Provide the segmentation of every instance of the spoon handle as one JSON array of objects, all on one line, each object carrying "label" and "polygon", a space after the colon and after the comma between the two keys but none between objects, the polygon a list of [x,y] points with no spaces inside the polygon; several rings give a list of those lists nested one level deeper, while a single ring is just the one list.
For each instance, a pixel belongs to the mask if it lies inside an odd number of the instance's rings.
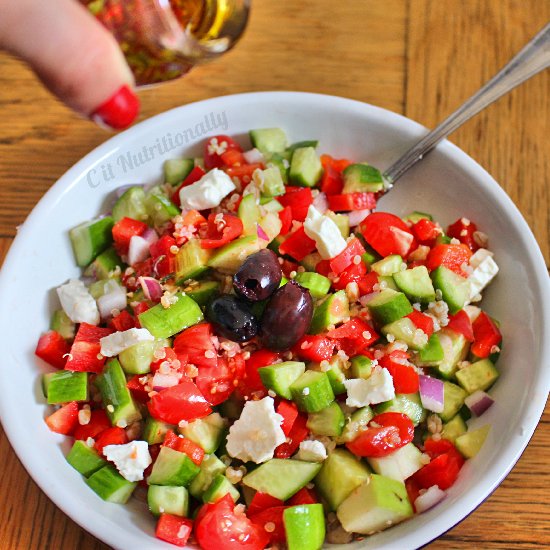
[{"label": "spoon handle", "polygon": [[472,96],[433,130],[411,148],[386,170],[384,174],[387,189],[410,168],[447,136],[483,109],[517,86],[544,69],[550,66],[550,22],[513,58],[490,80],[477,92]]}]

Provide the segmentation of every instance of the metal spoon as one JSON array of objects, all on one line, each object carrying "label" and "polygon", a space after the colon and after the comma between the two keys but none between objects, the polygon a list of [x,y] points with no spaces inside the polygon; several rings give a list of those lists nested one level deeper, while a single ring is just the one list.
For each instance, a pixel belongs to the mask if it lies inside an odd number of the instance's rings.
[{"label": "metal spoon", "polygon": [[451,133],[483,109],[517,86],[544,69],[550,66],[550,22],[513,58],[490,80],[476,93],[472,96],[433,130],[412,147],[384,172],[385,187],[386,191],[410,168],[419,161],[441,141]]}]

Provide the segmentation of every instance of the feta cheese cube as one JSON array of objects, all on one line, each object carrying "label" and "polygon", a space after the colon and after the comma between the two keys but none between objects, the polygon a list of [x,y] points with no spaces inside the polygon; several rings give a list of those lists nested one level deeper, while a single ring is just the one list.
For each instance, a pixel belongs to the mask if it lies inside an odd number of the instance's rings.
[{"label": "feta cheese cube", "polygon": [[387,369],[376,367],[372,371],[371,376],[367,379],[350,379],[343,382],[347,391],[346,405],[354,407],[363,407],[368,405],[381,403],[395,398],[395,393],[392,376]]},{"label": "feta cheese cube", "polygon": [[335,222],[327,216],[322,214],[312,205],[310,205],[304,225],[305,234],[316,242],[318,252],[323,259],[332,259],[343,251],[346,247],[346,242]]},{"label": "feta cheese cube", "polygon": [[126,444],[104,446],[103,452],[108,461],[113,462],[121,475],[127,480],[131,482],[136,482],[144,479],[144,471],[152,462],[147,443],[146,441],[140,441],[136,440]]},{"label": "feta cheese cube", "polygon": [[300,443],[299,450],[296,456],[298,460],[313,462],[323,462],[327,458],[327,454],[325,446],[319,441],[315,440],[305,440]]},{"label": "feta cheese cube", "polygon": [[147,341],[154,341],[154,336],[145,328],[132,328],[125,331],[119,331],[111,334],[100,339],[101,349],[101,354],[106,357],[113,357],[132,346],[140,342]]},{"label": "feta cheese cube", "polygon": [[181,205],[183,209],[189,209],[202,210],[217,207],[227,195],[236,189],[235,185],[229,176],[221,170],[214,168],[203,176],[200,180],[192,184],[181,189],[179,195]]},{"label": "feta cheese cube", "polygon": [[257,463],[261,463],[273,458],[275,449],[287,439],[281,427],[283,417],[275,412],[274,401],[271,397],[266,397],[260,400],[246,402],[240,417],[231,427],[228,434],[226,448],[229,455],[245,462],[250,461]]},{"label": "feta cheese cube", "polygon": [[100,314],[96,302],[89,292],[87,288],[82,281],[73,278],[69,282],[56,289],[63,309],[72,322],[79,323],[83,322],[94,325],[98,324],[100,320]]},{"label": "feta cheese cube", "polygon": [[476,296],[482,292],[497,274],[499,270],[498,266],[489,254],[477,265],[470,276],[468,277],[468,281],[470,289],[469,299],[471,300]]},{"label": "feta cheese cube", "polygon": [[474,268],[478,267],[480,263],[488,257],[492,257],[493,253],[485,248],[480,248],[470,257],[469,262],[470,266]]}]

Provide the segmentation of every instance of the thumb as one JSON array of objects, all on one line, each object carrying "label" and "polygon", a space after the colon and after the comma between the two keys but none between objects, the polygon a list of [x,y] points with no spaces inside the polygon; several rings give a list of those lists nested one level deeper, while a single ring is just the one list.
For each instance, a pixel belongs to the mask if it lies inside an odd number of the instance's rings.
[{"label": "thumb", "polygon": [[115,39],[81,4],[74,0],[0,0],[0,46],[27,61],[47,87],[65,103],[78,112],[114,129],[123,129],[134,121],[139,111],[139,101],[133,90],[134,84],[133,76]]}]

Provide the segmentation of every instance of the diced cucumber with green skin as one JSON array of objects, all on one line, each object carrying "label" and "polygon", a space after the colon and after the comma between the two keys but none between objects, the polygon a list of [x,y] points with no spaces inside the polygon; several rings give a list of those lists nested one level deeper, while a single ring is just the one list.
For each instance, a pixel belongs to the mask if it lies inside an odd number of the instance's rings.
[{"label": "diced cucumber with green skin", "polygon": [[376,474],[372,474],[368,481],[353,491],[339,507],[336,513],[344,529],[349,532],[364,534],[369,534],[381,531],[410,517],[414,514],[404,483]]},{"label": "diced cucumber with green skin", "polygon": [[329,295],[329,296],[315,307],[309,330],[309,334],[318,334],[326,330],[328,326],[337,324],[341,322],[349,316],[349,303],[345,291],[341,290]]},{"label": "diced cucumber with green skin", "polygon": [[279,168],[275,166],[268,166],[267,168],[261,171],[261,190],[263,194],[270,197],[274,197],[282,195],[285,193],[285,185]]},{"label": "diced cucumber with green skin", "polygon": [[318,182],[322,176],[323,170],[319,157],[313,147],[307,147],[294,150],[291,161],[289,174],[290,182],[295,185],[309,187],[314,187]]},{"label": "diced cucumber with green skin", "polygon": [[370,421],[375,416],[370,406],[366,406],[353,412],[345,426],[341,436],[337,441],[339,444],[351,441],[357,436],[359,432],[364,430]]},{"label": "diced cucumber with green skin", "polygon": [[154,357],[155,345],[155,341],[142,341],[122,351],[118,356],[121,365],[124,371],[129,374],[144,374],[150,372],[150,366]]},{"label": "diced cucumber with green skin", "polygon": [[346,239],[349,237],[350,233],[349,217],[347,215],[334,213],[335,212],[328,211],[326,214],[329,218],[333,220],[337,226],[343,238]]},{"label": "diced cucumber with green skin", "polygon": [[267,248],[273,251],[274,252],[278,255],[280,255],[279,251],[279,247],[282,243],[284,240],[283,236],[277,236],[279,237],[275,237],[268,245]]},{"label": "diced cucumber with green skin", "polygon": [[163,513],[171,514],[183,517],[187,517],[189,510],[189,497],[187,489],[181,486],[173,486],[149,485],[147,496],[148,507],[151,513],[156,517],[160,516]]},{"label": "diced cucumber with green skin", "polygon": [[381,276],[391,276],[396,273],[400,272],[401,266],[403,265],[403,261],[401,255],[393,254],[375,262],[371,264],[371,269]]},{"label": "diced cucumber with green skin", "polygon": [[469,284],[467,280],[444,266],[439,266],[430,274],[435,288],[441,291],[442,297],[449,307],[449,313],[454,314],[464,307],[469,298]]},{"label": "diced cucumber with green skin", "polygon": [[272,167],[270,166],[276,167],[279,171],[284,184],[285,186],[288,182],[289,163],[286,167],[285,164],[289,162],[289,159],[287,159],[282,155],[278,153],[274,153],[269,156],[269,159],[267,163],[267,167]]},{"label": "diced cucumber with green skin", "polygon": [[158,444],[162,443],[164,441],[166,434],[169,430],[174,430],[175,426],[169,424],[159,420],[153,418],[148,416],[145,422],[143,433],[143,438],[149,445]]},{"label": "diced cucumber with green skin", "polygon": [[292,361],[288,361],[259,368],[258,372],[265,387],[273,391],[278,395],[288,400],[292,399],[292,395],[290,387],[305,371],[305,363]]},{"label": "diced cucumber with green skin", "polygon": [[66,458],[67,461],[73,468],[86,477],[90,476],[101,468],[107,465],[107,461],[100,456],[94,448],[88,446],[84,441],[76,440]]},{"label": "diced cucumber with green skin", "polygon": [[59,333],[62,337],[68,340],[74,338],[75,334],[75,325],[63,310],[61,309],[54,311],[50,324],[50,329],[55,331]]},{"label": "diced cucumber with green skin", "polygon": [[426,304],[435,301],[435,290],[427,268],[424,266],[418,266],[411,269],[407,269],[403,271],[398,271],[393,274],[394,281],[399,289],[414,303],[418,302]]},{"label": "diced cucumber with green skin", "polygon": [[164,162],[163,166],[164,178],[166,182],[172,185],[180,184],[189,174],[195,165],[194,160],[192,159],[169,159]]},{"label": "diced cucumber with green skin", "polygon": [[105,409],[113,425],[124,424],[128,425],[141,419],[141,414],[127,386],[127,381],[122,367],[117,359],[111,359],[106,365],[101,375],[97,377],[95,383],[100,392]]},{"label": "diced cucumber with green skin", "polygon": [[361,233],[357,230],[354,234],[361,242],[366,252],[361,255],[363,263],[369,266],[378,261],[382,258],[365,240]]},{"label": "diced cucumber with green skin", "polygon": [[290,389],[293,401],[297,404],[299,410],[307,413],[318,412],[330,405],[334,400],[334,393],[328,375],[324,372],[310,370],[305,372],[294,382],[290,385]]},{"label": "diced cucumber with green skin", "polygon": [[68,231],[77,266],[84,267],[88,265],[102,252],[113,243],[112,230],[114,223],[113,217],[107,216],[83,223]]},{"label": "diced cucumber with green skin", "polygon": [[145,204],[145,193],[143,187],[136,186],[130,188],[124,192],[116,202],[112,211],[112,216],[115,222],[127,217],[140,221],[146,221],[148,216]]},{"label": "diced cucumber with green skin", "polygon": [[404,293],[387,288],[382,291],[367,302],[367,306],[374,320],[381,326],[389,324],[404,317],[413,311],[412,305],[407,298]]},{"label": "diced cucumber with green skin", "polygon": [[414,393],[412,394],[397,394],[394,399],[379,404],[375,406],[375,410],[376,414],[380,414],[384,412],[396,412],[406,414],[411,420],[415,426],[419,425],[426,418],[427,414],[421,403],[420,397],[418,393]]},{"label": "diced cucumber with green skin", "polygon": [[256,200],[256,198],[252,193],[243,197],[238,208],[238,216],[241,220],[243,224],[243,235],[257,235],[257,228],[260,217],[260,208]]},{"label": "diced cucumber with green skin", "polygon": [[283,513],[283,519],[285,530],[288,550],[318,550],[322,548],[326,533],[325,520],[323,508],[322,504],[303,504],[286,508]]},{"label": "diced cucumber with green skin", "polygon": [[461,436],[467,432],[467,426],[464,420],[459,413],[453,417],[453,418],[443,425],[443,429],[441,433],[441,437],[450,441],[454,444],[457,437]]},{"label": "diced cucumber with green skin", "polygon": [[458,370],[455,374],[457,380],[460,386],[466,390],[470,394],[480,390],[484,391],[491,387],[497,379],[499,374],[492,362],[488,359],[483,359]]},{"label": "diced cucumber with green skin", "polygon": [[464,404],[460,409],[458,414],[465,422],[471,419],[472,415],[471,411],[470,410],[466,404]]},{"label": "diced cucumber with green skin", "polygon": [[184,436],[202,447],[206,453],[210,454],[215,452],[225,438],[227,427],[227,421],[218,413],[213,413],[205,417],[191,422],[178,430]]},{"label": "diced cucumber with green skin", "polygon": [[432,221],[433,221],[433,217],[430,214],[417,211],[413,211],[413,212],[402,218],[405,222],[410,221],[413,225],[422,219],[426,219]]},{"label": "diced cucumber with green skin", "polygon": [[384,189],[384,182],[381,172],[376,168],[365,163],[361,163],[357,164],[351,164],[343,170],[344,182],[343,193],[362,192],[377,192]]},{"label": "diced cucumber with green skin", "polygon": [[124,504],[128,501],[137,485],[137,482],[131,482],[122,477],[112,465],[106,465],[98,470],[89,477],[86,481],[88,485],[99,497],[108,502]]},{"label": "diced cucumber with green skin", "polygon": [[389,289],[396,291],[400,291],[399,290],[393,278],[393,276],[380,276],[379,274],[378,278],[379,284],[383,285],[381,287]]},{"label": "diced cucumber with green skin", "polygon": [[260,250],[260,244],[256,235],[248,235],[235,240],[227,244],[217,250],[208,262],[208,266],[218,270],[224,273],[233,275],[239,268],[248,256]]},{"label": "diced cucumber with green skin", "polygon": [[320,471],[314,481],[317,490],[326,502],[330,511],[336,511],[339,506],[350,494],[355,489],[363,484],[370,477],[371,473],[369,467],[347,450],[342,448],[335,448],[328,456],[324,462]]},{"label": "diced cucumber with green skin", "polygon": [[202,496],[217,475],[224,473],[227,467],[216,455],[212,454],[210,455],[206,455],[201,464],[199,473],[193,480],[189,486],[189,491],[192,496],[198,499],[202,499]]},{"label": "diced cucumber with green skin", "polygon": [[443,328],[438,334],[440,343],[443,349],[444,356],[443,360],[436,365],[437,370],[442,377],[449,379],[454,376],[458,368],[458,363],[466,357],[469,347],[469,343],[462,334],[447,328]]},{"label": "diced cucumber with green skin", "polygon": [[204,306],[212,299],[219,294],[220,287],[220,283],[217,281],[202,281],[196,286],[192,287],[188,290],[186,290],[186,295],[193,299],[200,306]]},{"label": "diced cucumber with green skin", "polygon": [[150,191],[147,195],[145,201],[145,205],[148,216],[155,226],[159,227],[181,213],[180,209],[165,195],[159,190],[156,192]]},{"label": "diced cucumber with green skin", "polygon": [[427,346],[428,342],[428,338],[426,334],[421,331],[417,332],[418,329],[411,319],[404,317],[382,327],[381,332],[386,336],[390,335],[394,337],[395,340],[399,340],[407,344],[408,347],[417,351],[421,350]]},{"label": "diced cucumber with green skin", "polygon": [[345,417],[342,410],[336,401],[335,401],[322,410],[316,413],[312,413],[308,414],[307,427],[313,434],[335,437],[341,435],[345,424]]},{"label": "diced cucumber with green skin", "polygon": [[56,372],[43,375],[43,386],[46,390],[47,400],[48,404],[60,404],[72,401],[86,401],[88,398],[88,376],[86,372],[76,372],[65,370],[61,370]]},{"label": "diced cucumber with green skin", "polygon": [[302,141],[296,142],[287,147],[286,151],[290,153],[292,153],[297,149],[302,148],[311,147],[315,149],[318,145],[318,140],[304,140]]},{"label": "diced cucumber with green skin", "polygon": [[85,271],[85,275],[94,277],[100,280],[109,278],[118,265],[123,271],[124,264],[117,253],[113,248],[108,248],[97,256],[93,262],[88,267]]},{"label": "diced cucumber with green skin", "polygon": [[149,485],[178,486],[182,486],[187,487],[198,474],[201,468],[193,462],[186,454],[175,450],[169,447],[162,446],[154,465],[148,480]]},{"label": "diced cucumber with green skin", "polygon": [[305,272],[296,274],[295,281],[309,290],[312,297],[316,299],[321,298],[327,295],[330,289],[331,283],[330,279],[314,272]]},{"label": "diced cucumber with green skin", "polygon": [[422,460],[422,454],[418,448],[412,443],[408,444],[396,450],[387,456],[379,458],[368,458],[367,461],[375,473],[397,481],[403,482],[419,470],[425,465]]},{"label": "diced cucumber with green skin", "polygon": [[230,494],[234,502],[238,501],[240,497],[239,491],[229,481],[224,475],[218,473],[214,478],[209,486],[203,494],[202,499],[204,503],[213,503],[217,501],[227,494]]},{"label": "diced cucumber with green skin", "polygon": [[430,337],[426,346],[419,352],[420,364],[423,365],[437,364],[444,359],[444,351],[437,333],[433,333]]},{"label": "diced cucumber with green skin", "polygon": [[271,459],[249,473],[243,479],[243,484],[260,492],[268,494],[283,501],[287,500],[304,487],[318,474],[321,468],[321,464],[291,459]]},{"label": "diced cucumber with green skin", "polygon": [[481,449],[490,430],[490,425],[484,425],[483,427],[466,433],[456,438],[455,445],[458,451],[467,459],[474,458]]},{"label": "diced cucumber with green skin", "polygon": [[189,279],[196,279],[205,273],[208,269],[208,263],[212,255],[212,251],[201,247],[199,239],[191,239],[181,247],[175,257],[176,280],[177,284],[181,285]]},{"label": "diced cucumber with green skin", "polygon": [[283,210],[284,208],[278,200],[273,199],[270,197],[264,197],[260,199],[260,203],[267,212],[277,213]]},{"label": "diced cucumber with green skin", "polygon": [[464,404],[464,401],[467,396],[467,392],[459,386],[448,381],[444,381],[444,410],[439,415],[443,422],[447,422],[453,418],[457,414]]},{"label": "diced cucumber with green skin", "polygon": [[157,338],[168,338],[188,327],[194,325],[203,320],[203,314],[198,304],[191,298],[181,293],[176,294],[177,301],[168,308],[164,308],[162,304],[158,304],[147,310],[139,315],[139,320],[142,327],[148,329],[151,334]]},{"label": "diced cucumber with green skin", "polygon": [[330,384],[335,395],[339,395],[347,391],[344,382],[346,380],[346,376],[344,372],[345,368],[343,359],[340,356],[336,355],[329,360],[328,370],[322,369],[320,363],[309,363],[308,368],[312,370],[325,372],[327,374]]},{"label": "diced cucumber with green skin", "polygon": [[283,152],[287,147],[288,143],[285,132],[279,128],[265,128],[263,129],[254,129],[249,131],[249,135],[252,145],[264,154]]},{"label": "diced cucumber with green skin", "polygon": [[361,378],[366,379],[371,376],[372,366],[372,361],[369,357],[362,355],[358,355],[351,359],[351,378]]}]

